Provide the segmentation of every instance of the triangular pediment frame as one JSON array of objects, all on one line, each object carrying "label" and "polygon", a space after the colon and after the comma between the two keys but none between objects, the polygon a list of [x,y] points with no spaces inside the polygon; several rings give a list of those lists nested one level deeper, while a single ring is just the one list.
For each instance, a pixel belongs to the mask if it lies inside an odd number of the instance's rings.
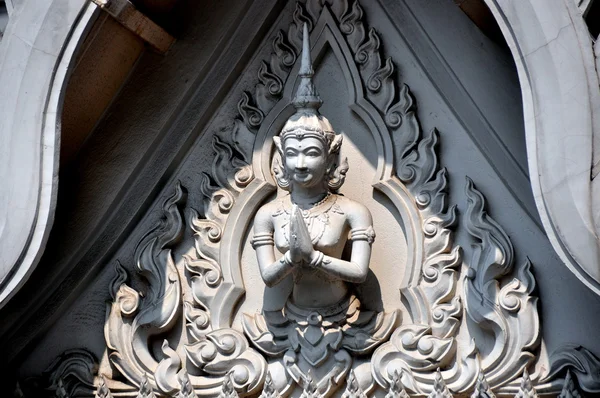
[{"label": "triangular pediment frame", "polygon": [[[288,32],[277,32],[270,59],[261,63],[254,95],[244,91],[231,132],[212,136],[215,155],[211,172],[204,174],[198,185],[205,199],[201,211],[193,210],[189,228],[184,220],[185,196],[179,183],[163,207],[164,220],[138,243],[135,256],[137,269],[144,277],[148,288],[144,296],[128,285],[126,271],[119,265],[110,290],[113,301],[108,307],[105,335],[111,363],[128,382],[121,392],[126,395],[148,386],[169,397],[185,386],[199,396],[215,396],[224,391],[236,395],[257,395],[265,381],[270,360],[253,348],[245,335],[231,326],[245,292],[241,260],[246,237],[256,211],[276,189],[272,173],[273,150],[272,139],[293,112],[290,104],[298,70],[302,25],[308,25],[316,61],[327,51],[332,51],[340,65],[350,94],[348,107],[366,124],[379,152],[373,187],[391,200],[400,215],[408,249],[406,273],[397,288],[404,304],[399,325],[371,356],[368,393],[378,387],[404,389],[414,394],[429,394],[438,390],[464,393],[472,389],[485,372],[490,389],[514,388],[521,374],[533,363],[540,341],[537,299],[531,295],[536,285],[528,263],[514,268],[512,244],[500,226],[486,214],[484,199],[469,179],[465,187],[468,202],[465,227],[476,243],[470,264],[463,264],[461,249],[452,240],[457,221],[456,206],[447,207],[447,171],[440,167],[437,151],[438,131],[421,132],[414,99],[407,85],[398,83],[393,60],[383,57],[380,35],[363,22],[363,10],[357,0],[329,2],[312,0],[297,3]],[[355,381],[352,359],[345,361],[325,380],[306,381],[287,368],[288,380],[279,383],[280,374],[268,379],[286,395],[297,386],[328,397],[340,389],[345,376]],[[484,355],[472,344],[458,344],[459,330],[468,323],[490,337],[493,347]],[[194,233],[195,255],[183,255],[184,272],[172,254],[184,235]],[[163,341],[161,358],[156,357],[150,340],[179,332],[178,336]],[[179,319],[185,321],[185,330],[179,331],[175,326]],[[181,294],[187,283],[192,300]],[[504,276],[515,274],[515,279],[506,283]],[[463,291],[456,289],[462,276]]]}]

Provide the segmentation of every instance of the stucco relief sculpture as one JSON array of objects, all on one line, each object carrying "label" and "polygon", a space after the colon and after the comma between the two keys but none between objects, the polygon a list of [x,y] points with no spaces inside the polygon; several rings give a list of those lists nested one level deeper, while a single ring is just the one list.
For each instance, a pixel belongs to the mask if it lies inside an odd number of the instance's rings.
[{"label": "stucco relief sculpture", "polygon": [[[462,218],[448,202],[448,177],[437,156],[438,130],[422,131],[413,97],[407,85],[399,83],[392,60],[383,56],[379,34],[365,24],[359,1],[336,1],[330,5],[320,1],[297,2],[288,31],[274,34],[270,59],[261,63],[254,93],[243,92],[231,130],[213,134],[214,160],[194,186],[175,185],[174,193],[163,202],[163,219],[139,241],[134,254],[138,283],[130,282],[126,270],[119,264],[111,287],[105,332],[109,363],[102,363],[95,385],[117,396],[205,397],[268,396],[361,396],[387,392],[391,396],[445,396],[477,392],[477,396],[512,395],[537,388],[541,393],[558,393],[568,368],[588,392],[600,390],[593,378],[600,362],[585,349],[558,351],[552,369],[538,364],[540,337],[535,281],[528,262],[515,266],[512,243],[499,224],[486,213],[484,196],[467,180]],[[390,232],[373,221],[378,212],[338,192],[351,166],[360,166],[360,157],[342,159],[342,137],[319,112],[321,101],[313,83],[310,49],[314,55],[332,51],[347,81],[351,109],[363,122],[364,132],[378,149],[369,189],[384,197],[396,212],[402,235],[392,239],[406,239],[407,256],[381,264],[372,261],[374,239],[390,238]],[[292,291],[278,310],[238,310],[250,294],[261,294],[263,286],[249,286],[242,272],[258,266],[264,285],[277,287],[292,278]],[[394,280],[384,280],[402,307],[367,308],[358,291],[368,272],[378,267],[401,271]],[[467,262],[453,239],[456,228],[464,228],[471,245]],[[69,372],[62,372],[54,379],[68,378]]]},{"label": "stucco relief sculpture", "polygon": [[[363,283],[367,276],[371,254],[371,246],[375,238],[372,216],[366,206],[336,193],[344,181],[348,166],[346,158],[338,165],[342,136],[335,133],[330,123],[318,110],[322,103],[312,81],[313,72],[311,64],[307,27],[305,23],[299,87],[293,102],[297,112],[288,119],[279,135],[273,138],[282,162],[275,165],[276,181],[280,188],[290,193],[260,207],[255,217],[252,244],[256,252],[261,275],[267,286],[275,285],[289,275],[293,276],[293,289],[283,310],[266,312],[255,317],[246,314],[244,322],[245,332],[259,349],[267,355],[276,357],[283,356],[288,371],[297,383],[302,385],[311,372],[322,392],[331,389],[326,385],[333,380],[337,384],[353,364],[350,353],[367,354],[388,337],[395,323],[396,313],[386,314],[363,310],[359,298],[354,295],[352,284]],[[351,250],[350,259],[343,258],[342,254],[348,242]],[[275,250],[282,254],[277,260]]]}]

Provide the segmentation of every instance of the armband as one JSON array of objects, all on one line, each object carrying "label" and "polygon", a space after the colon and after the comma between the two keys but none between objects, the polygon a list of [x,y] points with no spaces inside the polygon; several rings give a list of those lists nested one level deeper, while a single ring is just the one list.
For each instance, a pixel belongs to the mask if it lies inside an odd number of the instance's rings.
[{"label": "armband", "polygon": [[253,249],[255,249],[260,246],[266,245],[270,245],[274,246],[274,242],[273,235],[272,233],[262,233],[260,234],[256,234],[252,237],[251,242]]},{"label": "armband", "polygon": [[359,240],[367,241],[371,245],[374,241],[376,235],[372,226],[365,228],[355,228],[350,231],[350,241],[361,241]]}]

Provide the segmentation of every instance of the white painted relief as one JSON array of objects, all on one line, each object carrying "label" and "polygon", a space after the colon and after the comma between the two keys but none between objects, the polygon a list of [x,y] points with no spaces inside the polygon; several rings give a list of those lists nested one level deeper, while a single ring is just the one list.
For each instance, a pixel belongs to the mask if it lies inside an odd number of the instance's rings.
[{"label": "white painted relief", "polygon": [[[513,245],[499,223],[487,214],[485,199],[468,177],[465,183],[466,212],[459,215],[456,205],[448,204],[448,174],[438,160],[437,145],[444,133],[422,130],[416,112],[416,102],[408,86],[400,82],[393,59],[385,57],[379,34],[367,26],[359,1],[320,2],[298,2],[287,32],[274,36],[271,58],[262,62],[254,92],[242,94],[232,131],[213,135],[214,158],[211,173],[202,174],[195,187],[176,184],[162,208],[163,220],[140,241],[135,251],[137,276],[130,275],[117,262],[104,331],[108,354],[99,371],[85,359],[51,372],[66,391],[78,388],[98,397],[190,397],[285,396],[322,397],[411,396],[450,397],[454,394],[470,394],[474,397],[512,396],[527,397],[576,389],[573,378],[585,392],[600,392],[600,386],[593,378],[600,368],[598,358],[583,348],[567,347],[548,364],[540,354],[541,337],[532,263],[515,264]],[[360,119],[359,130],[343,133],[325,114],[328,99],[337,93],[320,93],[316,77],[324,59],[336,60],[349,102],[345,105]],[[472,238],[467,257],[453,239],[458,228]],[[186,192],[200,190],[204,198],[202,208],[193,209],[186,201]],[[174,254],[186,236],[193,236],[194,247],[181,257]],[[74,368],[93,377],[73,381]]]}]

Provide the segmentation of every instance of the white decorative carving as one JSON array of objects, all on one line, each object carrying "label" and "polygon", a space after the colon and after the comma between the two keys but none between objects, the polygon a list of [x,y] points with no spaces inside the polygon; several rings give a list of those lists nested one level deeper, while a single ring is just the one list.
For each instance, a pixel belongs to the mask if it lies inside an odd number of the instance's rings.
[{"label": "white decorative carving", "polygon": [[472,181],[467,178],[466,193],[468,204],[465,216],[467,230],[478,242],[473,247],[473,256],[468,268],[464,286],[466,310],[470,321],[479,327],[481,331],[490,335],[494,344],[489,354],[482,358],[482,367],[486,374],[486,378],[492,388],[499,386],[517,377],[535,358],[534,350],[539,346],[540,336],[539,318],[537,311],[537,297],[530,295],[535,287],[535,280],[530,271],[531,264],[527,261],[521,266],[517,268],[515,277],[509,282],[502,285],[501,278],[513,272],[513,247],[508,237],[498,224],[486,214],[484,196],[475,189]]},{"label": "white decorative carving", "polygon": [[218,394],[218,398],[238,398],[239,396],[234,387],[233,378],[231,374],[227,374],[223,379],[223,383],[221,391],[219,395]]},{"label": "white decorative carving", "polygon": [[270,372],[267,372],[266,378],[264,383],[263,390],[259,398],[281,398],[281,396],[278,391],[274,385]]},{"label": "white decorative carving", "polygon": [[113,396],[108,387],[104,375],[100,375],[100,380],[96,393],[95,398],[113,398]]},{"label": "white decorative carving", "polygon": [[319,393],[318,388],[311,375],[310,370],[307,375],[304,379],[302,383],[303,387],[303,391],[300,398],[321,398],[324,396]]},{"label": "white decorative carving", "polygon": [[[364,397],[375,384],[389,391],[387,397],[408,397],[407,392],[441,398],[473,392],[473,397],[494,397],[490,389],[514,388],[520,374],[532,364],[540,339],[534,280],[529,262],[514,268],[512,244],[500,226],[486,214],[483,196],[467,180],[464,226],[476,242],[460,291],[458,278],[463,259],[461,248],[453,243],[453,231],[457,225],[457,206],[447,206],[448,175],[437,159],[438,130],[422,131],[409,87],[398,82],[393,61],[384,57],[378,32],[365,25],[361,5],[355,0],[329,2],[310,0],[297,4],[288,31],[275,34],[272,55],[260,64],[255,91],[242,93],[232,131],[213,135],[214,159],[210,173],[200,174],[199,189],[204,198],[199,212],[191,208],[190,230],[194,235],[194,249],[177,262],[172,254],[185,230],[182,214],[185,194],[179,183],[163,207],[164,220],[141,240],[135,252],[136,269],[145,288],[142,294],[128,284],[125,269],[117,262],[105,332],[111,362],[127,381],[139,388],[139,397],[161,396],[234,398],[262,393],[261,397],[285,396],[299,386],[303,397],[326,397],[339,390],[347,376],[346,397]],[[368,118],[369,131],[380,150],[373,188],[386,196],[401,214],[408,251],[400,292],[404,306],[401,323],[393,311],[389,314],[365,310],[357,297],[347,294],[347,304],[323,316],[324,304],[307,311],[290,300],[282,310],[242,316],[245,335],[231,326],[244,290],[241,259],[245,236],[258,212],[275,189],[275,180],[284,189],[292,187],[286,157],[272,159],[272,138],[288,118],[291,93],[296,82],[292,72],[303,48],[308,48],[308,30],[312,32],[317,52],[330,45],[352,82],[351,105],[358,116]],[[333,215],[344,214],[352,200],[336,194],[349,169],[343,160],[328,169],[329,189],[319,202],[301,210],[286,202],[279,214],[288,248],[281,264],[296,267],[319,267],[341,259],[323,252],[316,243],[331,227]],[[307,80],[310,60],[307,49],[302,58],[300,91],[304,90],[296,109],[317,108],[318,96]],[[357,373],[362,383],[366,373],[372,385],[367,388],[358,384],[355,356],[372,353],[371,361]],[[469,339],[475,327],[491,347],[483,356]],[[370,224],[349,232],[370,245],[375,237]],[[591,361],[574,371],[583,387],[597,362]],[[557,372],[581,360],[581,355],[568,353],[563,366],[551,371],[545,380],[555,379]],[[333,134],[327,142],[327,155],[338,155],[342,140]],[[255,235],[254,243],[276,245],[276,236]],[[522,394],[535,393],[527,374],[528,385],[521,387]],[[282,154],[285,147],[283,135],[275,143]],[[287,199],[283,194],[267,205],[282,203]],[[280,366],[279,371],[267,373],[270,365]],[[155,354],[159,337],[162,354]],[[246,335],[263,355],[252,349]],[[358,264],[368,270],[368,259]],[[278,282],[262,276],[268,285]],[[180,323],[186,327],[182,333],[175,326]],[[364,281],[362,273],[353,283]]]},{"label": "white decorative carving", "polygon": [[448,389],[444,381],[441,373],[439,369],[435,373],[434,385],[433,383],[433,389],[427,398],[452,398],[452,395]]},{"label": "white decorative carving", "polygon": [[126,274],[121,265],[117,262],[117,275],[111,287],[113,302],[108,309],[109,314],[105,327],[105,336],[110,353],[110,359],[117,369],[130,381],[136,385],[140,385],[143,377],[147,374],[151,374],[148,381],[164,393],[171,393],[177,390],[178,357],[174,358],[174,352],[165,340],[162,347],[165,358],[159,362],[152,353],[150,339],[155,335],[167,332],[172,328],[181,312],[181,282],[169,248],[180,239],[183,229],[183,221],[178,208],[184,197],[184,191],[179,183],[173,196],[166,201],[163,207],[165,219],[144,237],[139,243],[135,254],[137,271],[147,282],[147,289],[141,299],[139,293],[126,284]]},{"label": "white decorative carving", "polygon": [[471,395],[471,398],[496,398],[492,391],[485,377],[484,371],[480,370],[474,391]]},{"label": "white decorative carving", "polygon": [[390,384],[388,393],[386,394],[385,398],[409,398],[409,396],[402,384],[400,374],[396,371],[395,371]]},{"label": "white decorative carving", "polygon": [[137,395],[137,398],[157,398],[150,383],[149,375],[146,372],[142,377],[141,382],[139,387],[139,391]]},{"label": "white decorative carving", "polygon": [[531,380],[527,371],[527,369],[524,369],[519,390],[515,397],[516,398],[538,398],[537,392],[533,386]]},{"label": "white decorative carving", "polygon": [[[243,335],[235,330],[228,328],[213,330],[208,314],[206,297],[203,293],[203,285],[211,289],[221,283],[221,272],[219,266],[210,262],[210,257],[199,259],[186,258],[186,267],[194,277],[191,282],[195,303],[181,303],[181,280],[170,251],[171,246],[177,242],[183,232],[183,222],[178,206],[182,204],[184,196],[183,188],[178,184],[173,196],[166,201],[163,207],[165,220],[142,239],[136,251],[137,268],[147,282],[148,289],[143,297],[136,291],[125,284],[127,276],[121,265],[117,263],[117,275],[111,286],[112,303],[105,329],[106,340],[111,351],[110,358],[117,369],[133,384],[140,385],[142,378],[163,394],[171,395],[180,390],[182,360],[166,339],[162,344],[162,358],[156,360],[150,350],[150,340],[153,335],[168,333],[181,315],[183,306],[189,337],[185,346],[188,361],[207,376],[191,376],[185,372],[185,383],[206,388],[206,393],[210,394],[210,387],[218,388],[228,374],[236,388],[250,393],[261,384],[266,365],[263,358],[250,349]],[[198,234],[206,233],[215,241],[221,238],[217,222],[201,220],[193,217],[192,228]],[[233,197],[229,192],[221,189],[213,192],[212,197],[218,212],[227,212],[232,203]],[[216,140],[215,147],[222,150],[216,162],[229,162],[231,154],[230,148]],[[246,177],[238,173],[233,179],[243,181]],[[197,247],[200,255],[208,252],[203,248]],[[211,190],[209,181],[202,189]],[[223,171],[222,165],[216,165],[215,170]],[[221,175],[221,184],[227,178]]]},{"label": "white decorative carving", "polygon": [[98,383],[98,389],[96,390],[96,394],[95,398],[113,398],[113,396],[110,390],[106,384],[106,379],[104,375],[100,375],[100,383]]},{"label": "white decorative carving", "polygon": [[192,385],[188,374],[184,368],[178,373],[178,378],[180,386],[180,389],[176,397],[177,398],[198,398],[194,391],[193,385]]},{"label": "white decorative carving", "polygon": [[347,378],[346,389],[342,395],[342,398],[367,398],[367,396],[360,386],[356,378],[354,371],[350,370]]}]

